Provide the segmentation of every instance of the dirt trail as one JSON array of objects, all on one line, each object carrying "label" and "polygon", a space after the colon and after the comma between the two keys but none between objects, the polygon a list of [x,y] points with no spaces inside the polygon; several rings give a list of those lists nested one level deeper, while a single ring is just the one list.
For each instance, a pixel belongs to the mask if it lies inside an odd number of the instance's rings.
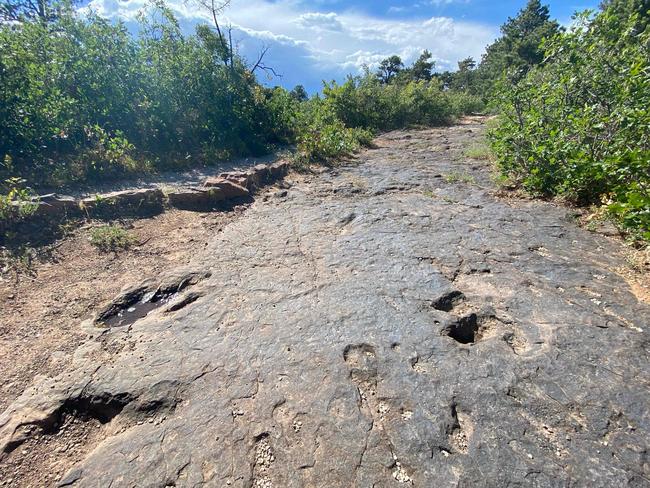
[{"label": "dirt trail", "polygon": [[[569,210],[547,203],[500,197],[491,180],[489,163],[465,158],[465,150],[482,139],[481,121],[471,120],[455,127],[385,134],[354,162],[318,176],[294,179],[291,188],[258,200],[236,218],[225,217],[200,233],[208,244],[179,250],[189,263],[161,273],[146,273],[152,280],[115,301],[115,309],[131,306],[130,297],[174,289],[174,298],[132,325],[107,329],[75,320],[65,324],[77,337],[68,350],[79,347],[55,379],[39,379],[0,415],[0,479],[10,486],[345,487],[396,486],[650,486],[647,453],[650,430],[649,306],[640,302],[618,271],[626,266],[623,246],[618,241],[579,229]],[[143,267],[131,268],[120,283],[136,285]],[[88,299],[78,318],[96,304]]]}]

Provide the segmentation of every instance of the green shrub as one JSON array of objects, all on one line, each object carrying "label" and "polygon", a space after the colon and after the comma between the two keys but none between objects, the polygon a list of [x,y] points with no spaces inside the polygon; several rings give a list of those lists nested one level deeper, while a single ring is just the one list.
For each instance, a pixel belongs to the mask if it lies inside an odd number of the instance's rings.
[{"label": "green shrub", "polygon": [[330,105],[319,99],[313,99],[304,109],[300,116],[298,125],[296,161],[300,166],[312,161],[327,162],[334,158],[355,152],[363,145],[369,144],[372,138],[372,134],[368,129],[346,127],[333,111]]},{"label": "green shrub", "polygon": [[0,23],[0,158],[9,156],[15,165],[13,174],[0,170],[0,179],[18,175],[34,185],[103,179],[154,168],[164,169],[191,163],[213,163],[212,158],[263,154],[269,143],[287,140],[286,126],[291,119],[278,104],[267,104],[262,88],[241,59],[236,54],[228,64],[213,31],[205,26],[198,26],[196,35],[184,36],[177,21],[163,2],[151,2],[139,19],[141,31],[138,37],[131,36],[125,26],[94,15],[81,15],[68,8],[49,21],[32,20],[19,23]]},{"label": "green shrub", "polygon": [[333,110],[337,117],[349,127],[358,127],[376,130],[388,130],[416,125],[439,125],[449,123],[461,115],[478,111],[482,108],[482,102],[476,97],[451,91],[443,91],[437,79],[416,81],[396,82],[388,84],[382,83],[368,72],[365,76],[351,77],[340,86],[334,82],[326,84],[323,91],[325,101]]},{"label": "green shrub", "polygon": [[502,111],[498,126],[489,133],[500,169],[532,193],[545,196],[561,195],[583,205],[603,205],[617,219],[621,226],[650,240],[650,31],[640,21],[640,15],[621,16],[611,5],[594,17],[584,13],[577,17],[577,28],[557,36],[545,44],[546,56],[544,64],[531,70],[521,82],[515,85],[504,85],[500,93]]},{"label": "green shrub", "polygon": [[[4,241],[5,234],[11,227],[33,214],[36,210],[37,204],[32,201],[33,194],[31,190],[24,186],[25,180],[14,177],[5,180],[0,186],[0,235],[0,241]],[[10,160],[6,159],[4,165],[10,165]]]},{"label": "green shrub", "polygon": [[116,252],[120,250],[124,250],[129,249],[132,245],[136,243],[136,239],[126,230],[118,226],[109,225],[93,228],[90,233],[90,241],[92,245],[96,247],[102,252]]},{"label": "green shrub", "polygon": [[452,92],[450,94],[453,113],[457,116],[467,114],[479,114],[484,112],[486,108],[485,104],[481,97],[463,92]]}]

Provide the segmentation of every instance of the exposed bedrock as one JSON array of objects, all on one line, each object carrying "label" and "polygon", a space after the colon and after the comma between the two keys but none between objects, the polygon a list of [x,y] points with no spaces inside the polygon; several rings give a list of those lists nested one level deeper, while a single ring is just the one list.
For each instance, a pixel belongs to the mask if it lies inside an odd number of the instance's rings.
[{"label": "exposed bedrock", "polygon": [[[440,149],[446,140],[462,146],[483,130],[477,125],[385,135],[354,164],[293,185],[282,200],[256,201],[245,215],[215,236],[206,255],[192,264],[192,269],[133,289],[142,294],[165,288],[192,298],[179,307],[162,306],[124,328],[88,323],[89,339],[76,354],[75,369],[55,379],[39,381],[0,416],[0,446],[8,459],[28,436],[52,433],[54,422],[66,409],[109,424],[117,419],[133,419],[129,427],[102,440],[60,483],[76,487],[318,487],[649,486],[649,429],[648,306],[639,303],[624,280],[612,271],[623,264],[618,242],[582,230],[566,217],[567,210],[546,203],[497,199],[494,195],[487,164],[459,159]],[[439,175],[455,171],[471,173],[475,183],[448,183]],[[179,287],[179,276],[193,276],[191,286]]]}]

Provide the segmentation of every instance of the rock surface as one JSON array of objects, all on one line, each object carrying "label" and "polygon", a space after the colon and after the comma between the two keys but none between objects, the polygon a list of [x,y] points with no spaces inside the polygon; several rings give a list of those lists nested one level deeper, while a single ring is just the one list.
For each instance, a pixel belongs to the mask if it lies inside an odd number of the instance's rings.
[{"label": "rock surface", "polygon": [[204,187],[217,190],[225,200],[235,198],[245,197],[250,195],[248,188],[244,185],[239,184],[235,181],[220,177],[210,177],[204,183]]},{"label": "rock surface", "polygon": [[226,199],[222,191],[218,188],[211,188],[208,187],[204,188],[180,189],[167,194],[168,204],[172,207],[185,210],[203,210],[215,208]]},{"label": "rock surface", "polygon": [[76,354],[75,369],[58,378],[39,380],[0,417],[0,447],[8,459],[16,454],[22,441],[40,434],[54,435],[63,416],[119,425],[58,483],[62,486],[86,487],[129,486],[300,487],[649,486],[650,392],[648,357],[650,308],[638,302],[623,279],[613,271],[623,263],[618,242],[579,229],[563,209],[546,203],[498,199],[490,179],[488,163],[465,160],[461,151],[482,132],[480,124],[381,136],[377,149],[362,153],[360,161],[291,186],[284,198],[256,202],[246,215],[216,235],[206,254],[189,268],[159,279],[160,286],[178,285],[177,306],[162,307],[127,327],[103,329],[87,322],[89,338]]},{"label": "rock surface", "polygon": [[163,211],[164,192],[160,189],[140,189],[138,190],[130,190],[118,191],[82,199],[80,203],[81,208],[89,215],[93,217],[111,216],[122,215],[140,215],[155,214]]}]

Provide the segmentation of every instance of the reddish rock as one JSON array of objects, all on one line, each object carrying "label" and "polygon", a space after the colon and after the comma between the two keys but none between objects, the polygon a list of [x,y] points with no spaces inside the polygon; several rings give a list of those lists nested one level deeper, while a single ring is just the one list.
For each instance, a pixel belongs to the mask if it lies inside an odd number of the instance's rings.
[{"label": "reddish rock", "polygon": [[223,177],[208,177],[204,183],[204,187],[217,190],[223,195],[223,199],[229,200],[227,199],[249,196],[250,193],[246,186],[240,184],[234,180],[227,179]]},{"label": "reddish rock", "polygon": [[277,179],[285,176],[288,172],[291,164],[287,161],[279,161],[274,163],[269,166],[269,171],[272,179]]},{"label": "reddish rock", "polygon": [[250,190],[252,185],[251,184],[251,177],[249,173],[241,171],[235,171],[231,172],[226,172],[219,174],[219,177],[234,182],[240,186]]},{"label": "reddish rock", "polygon": [[264,164],[260,164],[255,166],[252,170],[254,174],[256,174],[259,179],[261,185],[263,185],[269,182],[271,175],[270,171],[269,166]]}]

